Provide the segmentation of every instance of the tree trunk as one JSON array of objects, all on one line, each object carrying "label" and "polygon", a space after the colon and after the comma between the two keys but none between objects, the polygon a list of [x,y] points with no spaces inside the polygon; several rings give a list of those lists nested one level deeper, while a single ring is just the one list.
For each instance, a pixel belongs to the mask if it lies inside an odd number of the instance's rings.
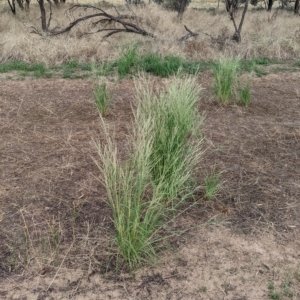
[{"label": "tree trunk", "polygon": [[272,10],[272,8],[274,0],[269,0],[268,2],[268,6],[267,10],[270,11]]},{"label": "tree trunk", "polygon": [[238,43],[242,42],[241,41],[241,33],[243,25],[245,18],[246,12],[247,14],[249,0],[246,0],[242,15],[239,25],[239,27],[237,27],[234,16],[233,12],[230,13],[230,16],[233,23],[234,24],[235,32],[232,38],[232,39]]},{"label": "tree trunk", "polygon": [[181,20],[187,4],[187,0],[181,0],[180,7],[178,13],[178,18]]},{"label": "tree trunk", "polygon": [[17,2],[21,10],[25,10],[24,9],[23,1],[21,0],[17,0]]},{"label": "tree trunk", "polygon": [[11,10],[14,15],[16,15],[15,0],[11,0],[13,1],[11,3],[10,0],[7,0]]},{"label": "tree trunk", "polygon": [[25,0],[25,10],[28,11],[29,11],[30,0]]},{"label": "tree trunk", "polygon": [[294,12],[295,14],[299,14],[299,0],[297,0],[295,1]]},{"label": "tree trunk", "polygon": [[43,31],[47,31],[46,16],[46,12],[44,4],[44,0],[37,0],[40,8],[41,16],[42,29]]}]

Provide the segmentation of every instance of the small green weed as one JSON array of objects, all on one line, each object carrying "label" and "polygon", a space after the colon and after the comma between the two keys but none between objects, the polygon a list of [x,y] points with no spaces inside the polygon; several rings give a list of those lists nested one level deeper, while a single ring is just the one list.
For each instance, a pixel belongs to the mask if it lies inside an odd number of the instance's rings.
[{"label": "small green weed", "polygon": [[205,286],[203,286],[200,288],[201,292],[205,292],[203,293],[207,292],[207,287]]},{"label": "small green weed", "polygon": [[292,282],[291,279],[291,275],[289,272],[285,277],[283,284],[282,283],[283,293],[284,295],[291,298],[292,296],[293,298],[293,293],[290,287]]},{"label": "small green weed", "polygon": [[296,67],[300,67],[300,61],[298,61],[294,63],[295,68]]},{"label": "small green weed", "polygon": [[281,295],[276,291],[274,291],[270,294],[270,298],[273,299],[277,299],[277,300],[281,299]]},{"label": "small green weed", "polygon": [[297,267],[296,271],[294,272],[294,276],[300,283],[300,263]]},{"label": "small green weed", "polygon": [[247,60],[241,62],[242,69],[250,73],[253,72],[259,77],[263,76],[268,74],[268,72],[259,67],[260,65],[267,66],[270,64],[270,60],[263,58],[256,58],[258,59],[249,60],[251,61]]},{"label": "small green weed", "polygon": [[224,105],[228,104],[233,92],[233,87],[237,80],[240,69],[240,59],[230,59],[225,57],[221,57],[218,63],[213,70],[213,74],[215,82],[214,87],[215,94],[218,98],[220,102]]},{"label": "small green weed", "polygon": [[20,77],[27,77],[29,73],[28,71],[22,71],[19,73]]},{"label": "small green weed", "polygon": [[98,109],[101,115],[106,115],[109,110],[110,107],[112,102],[112,93],[107,90],[107,86],[106,83],[102,82],[101,82],[94,84],[94,88],[93,93],[95,102]]},{"label": "small green weed", "polygon": [[92,71],[92,67],[91,64],[79,64],[78,69],[79,69],[83,71]]},{"label": "small green weed", "polygon": [[45,66],[41,65],[40,64],[39,68],[38,68],[34,71],[33,76],[37,78],[44,77],[46,73],[46,69]]},{"label": "small green weed", "polygon": [[67,69],[65,69],[63,73],[63,76],[61,76],[65,79],[72,79],[74,71]]},{"label": "small green weed", "polygon": [[270,296],[271,299],[281,299],[281,297],[279,293],[275,290],[275,286],[273,281],[269,281],[268,288],[271,292],[269,296]]},{"label": "small green weed", "polygon": [[92,71],[94,71],[95,75],[98,76],[106,76],[110,75],[113,71],[116,64],[115,63],[111,63],[107,62],[108,63],[103,63],[98,65],[92,66]]},{"label": "small green weed", "polygon": [[73,61],[71,61],[65,64],[64,63],[64,68],[69,69],[77,69],[79,65],[79,62],[75,60]]},{"label": "small green weed", "polygon": [[212,68],[216,65],[215,64],[211,62],[207,62],[201,61],[191,62],[185,61],[184,63],[183,61],[183,66],[182,68],[185,73],[195,75],[199,73],[199,72],[203,72],[210,68]]},{"label": "small green weed", "polygon": [[0,64],[0,73],[6,73],[12,71],[29,71],[29,64],[28,64],[24,62],[14,61],[10,61],[12,62],[7,62]]},{"label": "small green weed", "polygon": [[137,62],[138,56],[137,52],[136,47],[131,47],[124,51],[123,55],[117,62],[116,61],[118,74],[120,78],[124,78],[129,72],[131,67]]},{"label": "small green weed", "polygon": [[75,79],[76,78],[82,78],[83,75],[75,75],[76,71],[82,70],[85,71],[91,71],[91,65],[81,64],[77,61],[75,60],[64,64],[59,68],[62,68],[63,70],[63,78]]},{"label": "small green weed", "polygon": [[36,77],[40,77],[44,75],[46,71],[46,67],[42,64],[40,63],[31,65],[25,62],[13,61],[9,62],[7,62],[0,64],[0,73],[6,73],[12,71],[21,71],[21,76],[26,76],[30,73],[28,72],[34,72],[33,76],[34,75]]},{"label": "small green weed", "polygon": [[190,62],[186,61],[182,58],[177,56],[170,55],[163,57],[156,53],[152,53],[144,56],[139,59],[138,66],[139,69],[147,73],[150,73],[156,76],[164,77],[168,77],[172,75],[176,74],[181,70],[182,73],[194,75],[201,71],[205,71],[208,68],[209,64],[205,62],[200,61],[196,62]]},{"label": "small green weed", "polygon": [[254,64],[261,65],[265,65],[267,66],[271,64],[271,60],[269,58],[265,58],[261,57],[262,58],[255,58],[253,61],[256,63]]},{"label": "small green weed", "polygon": [[216,195],[220,187],[220,183],[219,180],[222,173],[223,172],[216,173],[214,168],[212,173],[204,179],[205,185],[205,198],[208,200],[212,200]]},{"label": "small green weed", "polygon": [[248,106],[251,100],[251,82],[249,79],[247,83],[244,87],[240,82],[239,85],[238,91],[239,93],[239,101],[242,105],[247,106]]},{"label": "small green weed", "polygon": [[141,58],[139,62],[139,68],[144,71],[150,73],[151,73],[156,76],[164,77],[168,77],[178,72],[179,69],[182,65],[182,58],[174,56],[170,56],[162,57],[160,55],[156,54],[150,54]]},{"label": "small green weed", "polygon": [[274,288],[274,282],[273,281],[269,281],[268,288],[270,290],[274,290],[275,286]]},{"label": "small green weed", "polygon": [[44,75],[44,77],[49,78],[50,78],[54,75],[53,74],[52,72],[46,72]]}]

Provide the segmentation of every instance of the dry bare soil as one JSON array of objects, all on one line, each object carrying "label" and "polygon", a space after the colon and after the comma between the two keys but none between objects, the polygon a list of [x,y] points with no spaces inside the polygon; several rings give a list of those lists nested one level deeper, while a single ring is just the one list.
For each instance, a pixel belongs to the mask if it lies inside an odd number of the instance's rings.
[{"label": "dry bare soil", "polygon": [[[206,153],[199,168],[200,174],[209,172],[214,166],[222,172],[223,186],[214,201],[206,201],[199,195],[198,204],[179,218],[173,228],[179,233],[170,240],[171,248],[160,253],[157,265],[144,267],[131,274],[122,269],[115,273],[115,262],[110,249],[109,239],[112,235],[113,227],[104,187],[98,181],[99,173],[92,159],[96,154],[92,141],[101,139],[99,116],[92,99],[92,81],[86,80],[43,79],[0,80],[0,156],[1,160],[0,199],[0,299],[7,299],[226,299],[237,300],[282,299],[300,299],[300,86],[300,73],[280,73],[254,79],[252,85],[252,103],[246,108],[233,105],[222,107],[214,101],[211,76],[209,72],[199,75],[199,83],[204,87],[198,112],[205,112],[206,117],[204,126]],[[113,108],[105,120],[114,128],[120,148],[124,150],[130,130],[134,89],[132,79],[127,79],[117,84]],[[158,85],[162,79],[156,79]]]}]

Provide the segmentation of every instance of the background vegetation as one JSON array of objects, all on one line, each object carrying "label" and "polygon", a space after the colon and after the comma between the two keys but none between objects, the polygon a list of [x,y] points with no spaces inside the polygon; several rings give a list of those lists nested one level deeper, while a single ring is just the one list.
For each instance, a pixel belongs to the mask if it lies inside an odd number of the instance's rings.
[{"label": "background vegetation", "polygon": [[[291,5],[278,8],[269,14],[260,3],[259,8],[249,10],[245,18],[242,34],[242,39],[239,44],[231,39],[235,31],[226,9],[225,4],[221,2],[218,9],[217,4],[204,9],[188,8],[183,15],[181,22],[177,17],[178,13],[151,2],[145,6],[119,6],[115,9],[107,3],[100,3],[107,13],[114,16],[125,15],[136,16],[135,20],[127,20],[155,37],[125,32],[116,33],[103,41],[102,37],[107,31],[113,29],[119,30],[122,26],[112,21],[101,24],[97,29],[104,29],[104,32],[89,34],[83,34],[93,32],[92,21],[82,22],[72,28],[68,34],[64,34],[51,36],[50,33],[66,28],[72,21],[77,20],[81,12],[80,8],[71,15],[66,15],[65,11],[69,8],[68,4],[57,6],[52,5],[52,15],[47,1],[45,5],[47,30],[43,32],[40,17],[40,10],[38,5],[31,3],[29,12],[18,9],[15,17],[6,3],[1,6],[0,31],[1,35],[0,52],[0,62],[13,61],[20,61],[31,64],[36,63],[43,63],[47,66],[58,66],[75,60],[80,63],[103,62],[115,61],[123,56],[125,45],[138,43],[142,54],[165,56],[173,55],[188,60],[217,60],[220,54],[234,57],[239,55],[241,59],[265,58],[283,60],[298,59],[300,52],[300,18],[293,11]],[[235,11],[235,17],[238,22],[242,13],[242,8]],[[194,35],[190,34],[184,26],[191,30]]]}]

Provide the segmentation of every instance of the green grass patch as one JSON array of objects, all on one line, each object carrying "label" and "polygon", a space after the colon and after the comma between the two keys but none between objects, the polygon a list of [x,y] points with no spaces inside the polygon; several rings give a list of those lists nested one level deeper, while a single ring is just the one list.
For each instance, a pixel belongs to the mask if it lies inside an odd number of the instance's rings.
[{"label": "green grass patch", "polygon": [[138,66],[139,70],[161,77],[168,77],[172,75],[176,74],[180,71],[186,74],[196,74],[199,72],[207,70],[209,67],[209,63],[199,61],[195,62],[189,62],[180,57],[171,55],[163,57],[156,53],[152,53],[141,57],[138,62]]},{"label": "green grass patch", "polygon": [[228,104],[233,94],[233,89],[234,85],[237,81],[239,74],[241,68],[239,59],[230,59],[222,56],[219,60],[218,64],[214,67],[213,71],[214,83],[214,90],[215,94],[220,102],[224,105]]},{"label": "green grass patch", "polygon": [[116,63],[112,62],[107,62],[105,63],[99,64],[92,67],[92,71],[93,69],[96,76],[108,76],[114,73],[114,68],[116,65]]},{"label": "green grass patch", "polygon": [[182,62],[183,62],[182,58],[174,56],[170,56],[162,57],[160,55],[156,54],[150,54],[140,58],[139,63],[139,69],[143,70],[145,72],[150,73],[156,76],[163,77],[169,77],[169,76],[177,73],[180,67],[182,67]]},{"label": "green grass patch", "polygon": [[296,67],[300,67],[300,61],[298,61],[294,63],[295,68]]},{"label": "green grass patch", "polygon": [[271,61],[270,59],[266,58],[258,58],[250,60],[245,60],[241,61],[241,69],[245,71],[250,73],[253,72],[259,77],[265,76],[269,73],[261,67],[264,67],[269,66],[272,64],[279,63],[276,61]]},{"label": "green grass patch", "polygon": [[96,83],[95,83],[93,91],[94,99],[97,107],[101,115],[105,116],[108,112],[112,102],[112,93],[109,91],[108,91],[106,83],[101,81]]},{"label": "green grass patch", "polygon": [[137,47],[132,47],[125,50],[123,54],[116,63],[117,67],[117,71],[120,78],[124,78],[129,72],[131,68],[131,67],[135,65],[138,59],[138,54],[136,48]]},{"label": "green grass patch", "polygon": [[188,190],[193,190],[191,183],[192,174],[200,158],[202,153],[198,151],[201,147],[202,140],[201,133],[202,118],[195,108],[199,92],[195,87],[196,85],[194,79],[187,79],[175,78],[167,90],[156,95],[152,91],[149,87],[145,87],[140,84],[137,85],[139,103],[138,108],[138,121],[140,124],[148,120],[152,120],[153,124],[151,135],[153,138],[152,151],[149,157],[151,166],[152,181],[160,189],[167,201],[172,201],[180,195],[186,194]]},{"label": "green grass patch", "polygon": [[248,106],[250,104],[251,98],[251,80],[249,79],[246,84],[247,85],[241,85],[243,84],[239,83],[238,92],[239,99],[239,103],[244,106]]},{"label": "green grass patch", "polygon": [[270,295],[271,300],[272,299],[279,300],[281,299],[281,295],[276,291],[273,291]]},{"label": "green grass patch", "polygon": [[46,69],[46,67],[42,64],[40,63],[31,65],[25,62],[13,61],[9,62],[5,62],[1,64],[0,65],[0,73],[6,73],[12,71],[34,72],[36,73],[43,74],[45,73]]},{"label": "green grass patch", "polygon": [[[220,61],[219,63],[200,61],[186,61],[183,57],[171,55],[163,56],[157,53],[140,54],[137,46],[124,49],[120,57],[116,61],[97,63],[81,63],[75,60],[56,66],[46,67],[43,63],[30,64],[26,62],[15,61],[5,62],[0,65],[0,73],[5,73],[17,71],[19,76],[24,77],[30,76],[36,78],[45,78],[56,77],[72,79],[81,78],[85,78],[94,75],[94,69],[97,76],[109,76],[117,73],[120,79],[125,78],[128,74],[135,75],[140,72],[144,72],[149,73],[155,76],[164,77],[169,77],[179,73],[183,75],[186,74],[194,75],[200,72],[211,69],[215,73],[220,66]],[[275,61],[265,58],[256,58],[258,59],[240,61],[240,71],[251,72],[255,73],[259,77],[268,74],[266,68],[272,64],[279,64],[280,62]],[[296,70],[300,66],[300,62],[296,62],[293,66]],[[281,68],[268,71],[275,72]],[[231,78],[227,76],[229,82]]]},{"label": "green grass patch", "polygon": [[205,197],[207,200],[211,200],[214,199],[220,188],[220,177],[222,173],[223,172],[220,172],[216,173],[215,169],[213,169],[212,173],[204,178],[205,188]]},{"label": "green grass patch", "polygon": [[274,290],[275,289],[274,282],[273,281],[269,281],[268,285],[268,289],[270,290]]},{"label": "green grass patch", "polygon": [[[130,137],[131,145],[125,160],[120,160],[119,150],[111,132],[102,118],[102,128],[106,138],[106,143],[97,143],[99,158],[96,163],[101,172],[101,179],[107,190],[108,202],[111,208],[116,233],[115,242],[117,249],[117,256],[127,263],[131,270],[143,262],[155,259],[157,251],[162,245],[168,231],[168,222],[181,212],[175,210],[186,198],[184,192],[191,193],[191,179],[199,165],[202,151],[202,139],[199,131],[202,121],[195,106],[198,99],[199,90],[194,79],[186,78],[174,79],[167,89],[155,94],[143,77],[136,82],[137,92],[137,109],[134,115],[133,132]],[[171,140],[163,140],[168,147],[162,145],[162,140],[165,136]]]}]

